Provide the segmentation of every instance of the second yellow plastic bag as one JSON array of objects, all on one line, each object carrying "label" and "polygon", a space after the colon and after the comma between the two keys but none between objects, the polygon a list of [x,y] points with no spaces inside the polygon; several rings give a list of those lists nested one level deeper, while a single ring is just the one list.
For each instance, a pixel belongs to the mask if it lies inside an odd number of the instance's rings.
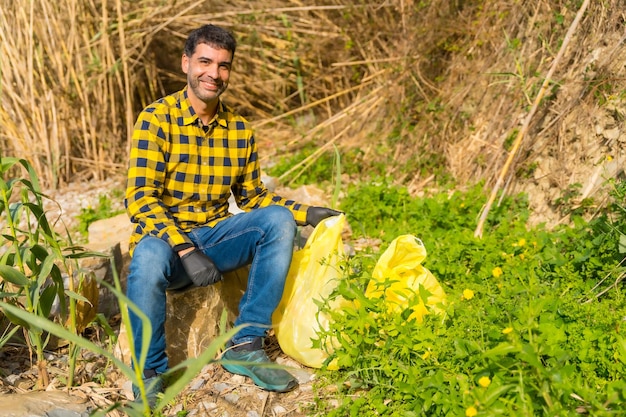
[{"label": "second yellow plastic bag", "polygon": [[329,355],[323,349],[313,348],[312,339],[317,339],[317,332],[320,328],[328,329],[329,318],[318,312],[319,308],[315,301],[325,299],[337,287],[337,280],[340,276],[337,265],[345,253],[341,236],[345,223],[345,214],[325,219],[318,224],[302,249],[295,252],[292,261],[282,299],[272,318],[275,334],[283,352],[304,365],[315,368],[320,368]]},{"label": "second yellow plastic bag", "polygon": [[430,293],[425,302],[422,300],[413,307],[413,312],[408,319],[415,318],[420,324],[423,320],[423,316],[431,310],[435,312],[441,312],[437,305],[444,304],[446,297],[445,292],[437,280],[429,270],[422,265],[427,253],[422,241],[412,235],[402,235],[395,239],[381,256],[372,272],[372,279],[368,285],[365,293],[368,298],[379,297],[383,295],[382,283],[387,279],[392,282],[384,292],[389,311],[400,311],[408,306],[409,298],[420,291],[420,285]]}]

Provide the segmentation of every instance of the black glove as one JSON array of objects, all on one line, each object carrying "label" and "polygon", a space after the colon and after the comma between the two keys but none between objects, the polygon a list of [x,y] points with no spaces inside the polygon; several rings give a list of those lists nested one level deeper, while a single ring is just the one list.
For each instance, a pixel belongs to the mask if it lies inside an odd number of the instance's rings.
[{"label": "black glove", "polygon": [[212,260],[199,249],[195,247],[195,249],[181,257],[182,264],[187,274],[191,280],[196,286],[203,287],[219,282],[224,278],[215,265]]},{"label": "black glove", "polygon": [[314,227],[315,227],[323,220],[329,217],[336,216],[342,214],[342,212],[328,208],[324,207],[318,207],[312,206],[307,209],[306,219],[306,223]]}]

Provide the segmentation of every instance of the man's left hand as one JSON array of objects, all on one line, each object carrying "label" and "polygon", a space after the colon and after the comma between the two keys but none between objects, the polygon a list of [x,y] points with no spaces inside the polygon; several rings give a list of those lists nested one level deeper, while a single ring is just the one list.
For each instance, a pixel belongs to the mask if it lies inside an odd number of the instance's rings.
[{"label": "man's left hand", "polygon": [[307,209],[306,219],[306,223],[311,226],[315,227],[323,220],[329,217],[336,216],[342,214],[342,212],[328,208],[324,207],[318,207],[312,206]]}]

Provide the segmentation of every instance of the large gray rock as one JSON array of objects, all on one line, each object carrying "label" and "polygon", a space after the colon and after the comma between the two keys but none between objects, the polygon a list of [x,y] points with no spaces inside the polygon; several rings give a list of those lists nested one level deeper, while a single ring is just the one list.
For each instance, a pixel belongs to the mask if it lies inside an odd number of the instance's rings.
[{"label": "large gray rock", "polygon": [[[220,321],[224,311],[227,315],[227,323],[230,329],[238,313],[238,303],[246,287],[248,268],[244,268],[225,274],[223,281],[212,286],[206,287],[192,288],[182,292],[167,292],[167,305],[166,334],[167,350],[170,366],[174,366],[187,359],[199,356],[213,341],[220,333],[229,329],[219,329]],[[131,357],[128,342],[128,336],[125,326],[122,324],[114,354],[129,365]]]},{"label": "large gray rock", "polygon": [[73,396],[61,391],[34,391],[22,394],[10,394],[0,395],[0,417],[86,417],[90,414],[88,405],[86,400]]}]

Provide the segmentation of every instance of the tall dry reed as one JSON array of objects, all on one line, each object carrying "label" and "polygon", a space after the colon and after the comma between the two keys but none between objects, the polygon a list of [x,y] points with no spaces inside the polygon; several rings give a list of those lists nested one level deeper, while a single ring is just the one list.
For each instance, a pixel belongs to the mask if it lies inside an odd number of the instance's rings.
[{"label": "tall dry reed", "polygon": [[[23,1],[1,0],[0,31],[2,65],[0,107],[0,149],[3,154],[27,157],[50,188],[74,180],[106,177],[125,169],[128,138],[136,115],[148,103],[185,85],[180,68],[181,47],[190,29],[205,23],[217,23],[233,30],[239,41],[232,82],[224,99],[252,120],[266,157],[274,152],[291,152],[312,141],[323,149],[357,147],[364,173],[370,166],[386,164],[388,173],[417,191],[447,171],[459,182],[483,180],[492,183],[508,154],[509,143],[541,83],[577,8],[568,0],[508,2],[501,0],[444,1],[395,0],[384,2],[333,0],[306,2],[291,0],[207,2],[202,0],[184,0],[165,2],[106,0],[43,0]],[[555,82],[529,131],[528,145],[521,151],[507,184],[519,181],[519,167],[526,169],[548,154],[557,154],[558,163],[564,167],[571,159],[564,134],[579,117],[602,105],[601,97],[626,91],[622,68],[612,64],[625,55],[620,23],[623,15],[619,0],[593,2],[582,21],[572,47],[555,73]],[[619,143],[604,143],[601,151],[610,153]],[[589,55],[601,51],[592,63]]]}]

